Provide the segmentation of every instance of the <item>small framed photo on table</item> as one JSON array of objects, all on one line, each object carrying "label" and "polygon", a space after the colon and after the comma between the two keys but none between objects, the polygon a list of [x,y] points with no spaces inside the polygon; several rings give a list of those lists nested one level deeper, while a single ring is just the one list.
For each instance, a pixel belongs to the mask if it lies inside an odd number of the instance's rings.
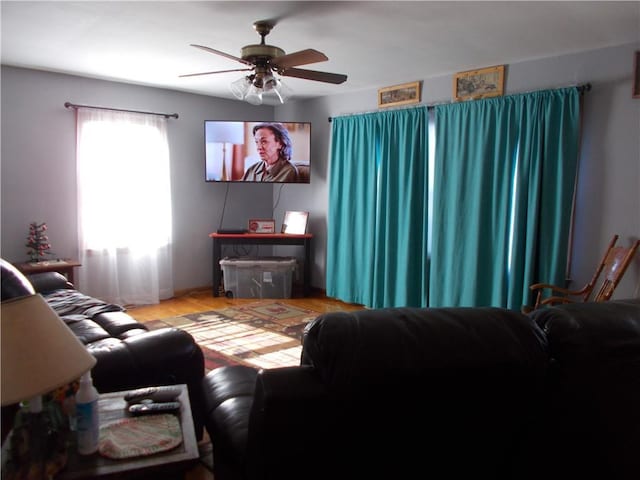
[{"label": "small framed photo on table", "polygon": [[308,212],[302,211],[287,211],[284,216],[281,233],[286,234],[296,234],[301,235],[306,233],[308,217]]},{"label": "small framed photo on table", "polygon": [[248,223],[248,229],[249,233],[256,234],[271,234],[275,233],[275,220],[271,219],[250,219]]}]

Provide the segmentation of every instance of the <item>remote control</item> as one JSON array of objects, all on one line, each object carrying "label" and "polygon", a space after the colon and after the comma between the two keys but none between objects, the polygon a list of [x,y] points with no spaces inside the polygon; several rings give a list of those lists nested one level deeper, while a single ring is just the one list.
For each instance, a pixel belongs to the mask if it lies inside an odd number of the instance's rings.
[{"label": "remote control", "polygon": [[180,407],[180,402],[176,401],[175,402],[155,403],[151,402],[147,403],[134,404],[129,406],[128,410],[131,414],[136,415],[159,413],[176,412]]},{"label": "remote control", "polygon": [[142,388],[130,391],[124,397],[125,401],[130,404],[133,403],[138,403],[142,400],[148,399],[159,403],[166,402],[170,402],[176,399],[181,394],[181,389],[176,386],[161,386],[157,387]]}]

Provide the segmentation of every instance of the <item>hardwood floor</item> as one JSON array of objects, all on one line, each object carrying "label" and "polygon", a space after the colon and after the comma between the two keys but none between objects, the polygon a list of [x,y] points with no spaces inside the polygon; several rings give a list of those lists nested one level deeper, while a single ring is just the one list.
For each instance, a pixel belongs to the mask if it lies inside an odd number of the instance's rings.
[{"label": "hardwood floor", "polygon": [[[142,322],[204,311],[220,309],[230,306],[255,302],[258,299],[232,299],[224,297],[213,297],[211,289],[200,289],[182,293],[171,299],[165,300],[156,305],[128,307],[127,312],[135,319]],[[361,305],[345,303],[338,300],[326,297],[323,293],[315,292],[309,297],[301,297],[294,288],[293,298],[287,299],[278,299],[279,302],[322,313],[333,311],[356,310],[363,309]],[[215,480],[213,474],[204,463],[200,463],[186,472],[182,480]],[[207,452],[206,455],[210,455],[210,448],[207,444],[209,440],[205,432],[205,437],[201,443],[202,450]]]},{"label": "hardwood floor", "polygon": [[[214,310],[236,305],[256,302],[259,299],[231,299],[223,296],[217,297],[213,296],[210,289],[199,289],[181,294],[171,299],[165,300],[156,305],[127,307],[127,311],[132,317],[141,322],[169,317],[210,310]],[[294,297],[287,299],[278,299],[279,302],[323,313],[333,311],[356,310],[362,309],[362,305],[346,303],[327,297],[322,293],[315,292],[309,297],[296,296],[294,291]]]}]

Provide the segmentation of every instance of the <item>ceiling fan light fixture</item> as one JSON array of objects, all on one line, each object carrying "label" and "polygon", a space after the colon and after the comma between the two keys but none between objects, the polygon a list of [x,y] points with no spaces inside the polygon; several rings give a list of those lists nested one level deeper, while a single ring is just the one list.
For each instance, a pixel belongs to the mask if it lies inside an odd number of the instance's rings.
[{"label": "ceiling fan light fixture", "polygon": [[240,100],[244,100],[244,99],[248,92],[252,84],[249,76],[248,76],[237,79],[230,84],[230,89],[233,95]]},{"label": "ceiling fan light fixture", "polygon": [[255,86],[253,83],[249,88],[247,93],[244,98],[245,101],[254,105],[262,105],[262,99],[263,89]]},{"label": "ceiling fan light fixture", "polygon": [[280,103],[284,104],[293,94],[293,90],[290,87],[280,80],[276,80],[276,84],[273,88],[273,90],[279,98]]},{"label": "ceiling fan light fixture", "polygon": [[265,75],[262,79],[262,86],[264,90],[264,92],[269,92],[273,90],[277,85],[278,80],[271,74],[270,73]]},{"label": "ceiling fan light fixture", "polygon": [[293,90],[276,77],[271,73],[259,75],[251,75],[240,78],[232,82],[229,87],[234,96],[238,99],[246,101],[254,105],[270,104],[271,105],[284,104],[293,94]]}]

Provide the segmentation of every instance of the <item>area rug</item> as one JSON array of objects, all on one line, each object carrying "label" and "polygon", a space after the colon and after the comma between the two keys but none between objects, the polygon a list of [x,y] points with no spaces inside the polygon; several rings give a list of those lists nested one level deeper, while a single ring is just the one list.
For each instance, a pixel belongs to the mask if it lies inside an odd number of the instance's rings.
[{"label": "area rug", "polygon": [[262,368],[275,368],[300,364],[302,334],[306,324],[321,314],[313,311],[273,301],[260,301],[254,303],[225,308],[220,310],[195,313],[146,322],[145,325],[151,329],[170,327],[179,328],[191,334],[202,349],[205,357],[205,369],[209,371],[220,366],[242,364]]}]

